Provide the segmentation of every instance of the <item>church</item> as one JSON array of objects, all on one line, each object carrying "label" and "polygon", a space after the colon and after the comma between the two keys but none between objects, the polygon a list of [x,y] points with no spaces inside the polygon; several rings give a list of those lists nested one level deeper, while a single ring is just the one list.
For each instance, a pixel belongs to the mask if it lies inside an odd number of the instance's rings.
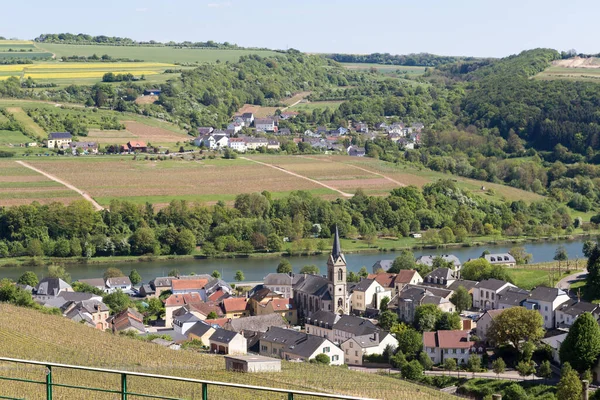
[{"label": "church", "polygon": [[320,310],[334,312],[341,315],[350,313],[350,295],[346,281],[347,273],[347,266],[345,258],[341,250],[339,235],[338,230],[336,226],[332,250],[327,263],[327,276],[304,274],[298,274],[294,275],[293,284],[294,299],[300,315],[305,318],[310,316],[314,313]]}]

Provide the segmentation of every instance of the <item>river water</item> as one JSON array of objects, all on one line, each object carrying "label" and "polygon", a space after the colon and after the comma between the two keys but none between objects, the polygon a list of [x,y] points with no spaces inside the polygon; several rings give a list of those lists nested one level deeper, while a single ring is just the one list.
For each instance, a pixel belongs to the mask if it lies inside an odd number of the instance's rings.
[{"label": "river water", "polygon": [[[230,259],[164,260],[149,262],[126,263],[122,262],[95,264],[75,264],[66,266],[74,281],[78,279],[102,277],[104,270],[109,267],[117,267],[127,274],[133,269],[137,269],[143,278],[143,282],[147,282],[158,276],[165,276],[173,269],[178,269],[181,274],[210,274],[215,270],[219,270],[226,281],[233,281],[236,270],[243,270],[246,281],[261,281],[269,272],[274,272],[279,262],[279,258],[238,258]],[[564,246],[570,259],[583,258],[582,247],[584,241],[589,239],[581,238],[570,241],[544,241],[520,244],[533,256],[532,262],[541,262],[552,261],[556,250],[560,245]],[[476,247],[467,247],[447,249],[438,249],[414,250],[415,256],[430,255],[455,254],[464,264],[468,259],[480,257],[482,253],[486,249],[493,253],[499,253],[508,252],[513,244],[505,245],[487,245]],[[345,254],[349,271],[358,272],[364,265],[371,273],[373,264],[379,260],[386,259],[394,259],[399,252],[372,252],[367,253]],[[305,265],[313,264],[318,266],[322,274],[326,273],[326,265],[328,253],[316,256],[298,257],[288,258],[296,272]],[[6,278],[17,279],[25,270],[31,270],[37,273],[39,277],[43,277],[47,270],[43,267],[12,267],[8,268],[0,268],[0,278]]]}]

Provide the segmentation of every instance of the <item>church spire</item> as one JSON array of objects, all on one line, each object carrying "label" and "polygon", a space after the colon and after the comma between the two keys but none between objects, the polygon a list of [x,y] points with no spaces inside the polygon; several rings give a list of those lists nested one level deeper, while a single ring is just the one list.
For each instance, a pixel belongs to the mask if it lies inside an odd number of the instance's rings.
[{"label": "church spire", "polygon": [[335,234],[333,244],[332,252],[331,254],[334,260],[336,260],[340,257],[341,253],[341,249],[339,236],[337,224],[335,227]]}]

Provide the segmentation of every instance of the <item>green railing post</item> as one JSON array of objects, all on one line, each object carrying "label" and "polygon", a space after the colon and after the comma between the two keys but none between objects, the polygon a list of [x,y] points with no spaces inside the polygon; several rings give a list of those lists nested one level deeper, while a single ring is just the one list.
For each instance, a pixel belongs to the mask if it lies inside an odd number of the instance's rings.
[{"label": "green railing post", "polygon": [[292,400],[294,399],[294,395],[291,391],[289,394],[288,392],[288,400]]},{"label": "green railing post", "polygon": [[46,399],[48,400],[52,400],[52,367],[48,364],[46,367]]},{"label": "green railing post", "polygon": [[121,400],[127,400],[127,374],[121,374]]},{"label": "green railing post", "polygon": [[208,384],[206,383],[202,383],[202,400],[208,400]]}]

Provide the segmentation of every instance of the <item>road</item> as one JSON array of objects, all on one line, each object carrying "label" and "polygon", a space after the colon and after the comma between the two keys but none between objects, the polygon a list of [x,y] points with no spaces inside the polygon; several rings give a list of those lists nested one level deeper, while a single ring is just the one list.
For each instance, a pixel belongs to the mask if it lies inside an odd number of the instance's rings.
[{"label": "road", "polygon": [[61,184],[70,189],[78,193],[79,194],[92,204],[95,210],[99,211],[105,209],[101,205],[94,200],[90,195],[74,186],[63,180],[57,177],[35,167],[23,161],[14,161],[23,166],[41,174],[54,181]]},{"label": "road", "polygon": [[[498,375],[492,372],[484,372],[474,373],[462,371],[424,371],[424,375],[437,376],[450,376],[467,378],[471,378],[474,376],[475,378],[496,379],[519,381],[542,381],[545,379],[534,376],[523,377],[519,375],[517,371],[511,370],[505,372]],[[557,379],[554,377],[547,380],[548,383],[557,382]]]},{"label": "road", "polygon": [[564,278],[559,281],[556,285],[557,288],[562,289],[568,292],[570,288],[571,284],[577,281],[585,279],[587,276],[587,269],[583,271],[579,271]]}]

